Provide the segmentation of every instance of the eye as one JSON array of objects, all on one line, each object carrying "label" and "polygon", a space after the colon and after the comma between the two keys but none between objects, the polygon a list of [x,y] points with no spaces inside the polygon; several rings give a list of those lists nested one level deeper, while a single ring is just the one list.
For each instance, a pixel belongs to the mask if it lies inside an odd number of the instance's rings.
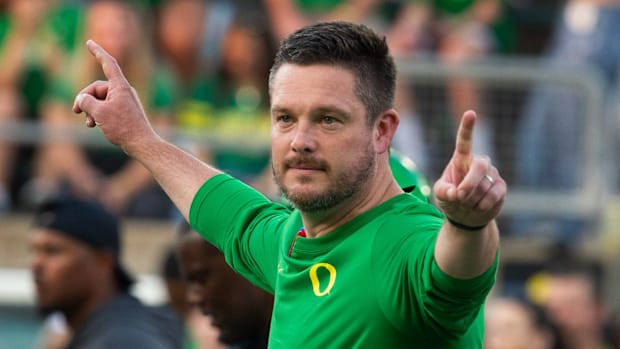
[{"label": "eye", "polygon": [[291,122],[291,117],[289,115],[285,114],[284,114],[276,117],[276,121],[280,123],[287,123]]},{"label": "eye", "polygon": [[46,245],[40,250],[46,255],[51,256],[58,255],[62,252],[62,248],[58,247],[60,246],[50,245]]},{"label": "eye", "polygon": [[187,274],[186,277],[187,282],[188,282],[199,285],[203,285],[208,278],[208,272],[206,271],[195,271]]},{"label": "eye", "polygon": [[333,124],[337,121],[334,117],[328,116],[323,116],[322,121],[325,124]]}]

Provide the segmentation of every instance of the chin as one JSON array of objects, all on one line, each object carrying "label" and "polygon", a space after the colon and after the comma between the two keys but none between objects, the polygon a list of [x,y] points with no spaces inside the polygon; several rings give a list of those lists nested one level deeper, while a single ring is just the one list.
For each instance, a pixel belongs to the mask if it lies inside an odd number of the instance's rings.
[{"label": "chin", "polygon": [[42,317],[44,317],[44,318],[53,313],[56,311],[55,307],[49,306],[50,305],[37,304],[36,309],[38,314]]},{"label": "chin", "polygon": [[222,343],[227,345],[231,345],[238,344],[239,340],[226,331],[221,329],[222,328],[218,328],[220,331],[220,335],[219,333],[218,340]]}]

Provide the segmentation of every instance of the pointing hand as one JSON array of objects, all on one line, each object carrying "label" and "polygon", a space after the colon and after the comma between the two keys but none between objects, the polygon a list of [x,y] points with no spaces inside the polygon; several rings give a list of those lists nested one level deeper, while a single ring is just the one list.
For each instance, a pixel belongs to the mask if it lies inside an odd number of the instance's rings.
[{"label": "pointing hand", "polygon": [[483,227],[498,215],[503,205],[507,189],[506,184],[496,168],[492,164],[489,156],[474,156],[472,149],[474,127],[476,120],[476,114],[472,111],[467,111],[462,116],[457,135],[455,149],[452,157],[441,176],[434,186],[434,191],[438,206],[442,209],[447,218],[453,222],[470,227]]}]

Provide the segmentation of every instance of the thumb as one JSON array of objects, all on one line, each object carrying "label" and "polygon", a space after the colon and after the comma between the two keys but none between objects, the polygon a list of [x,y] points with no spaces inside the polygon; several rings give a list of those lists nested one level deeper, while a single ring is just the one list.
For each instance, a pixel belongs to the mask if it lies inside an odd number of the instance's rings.
[{"label": "thumb", "polygon": [[94,116],[93,110],[97,109],[99,104],[101,102],[94,97],[88,94],[84,93],[79,93],[76,97],[73,107],[73,111],[77,113],[85,112],[86,118],[85,122],[86,126],[91,128],[96,126],[98,123]]},{"label": "thumb", "polygon": [[99,106],[100,101],[93,96],[89,94],[85,93],[81,93],[76,96],[73,107],[73,111],[76,113],[84,112],[89,115],[92,115],[94,110]]}]

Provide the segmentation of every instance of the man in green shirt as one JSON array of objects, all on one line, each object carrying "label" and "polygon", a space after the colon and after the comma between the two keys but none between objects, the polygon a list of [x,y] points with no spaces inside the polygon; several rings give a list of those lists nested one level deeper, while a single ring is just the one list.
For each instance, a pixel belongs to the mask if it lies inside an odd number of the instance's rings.
[{"label": "man in green shirt", "polygon": [[99,127],[108,140],[145,165],[196,230],[223,251],[231,267],[275,296],[269,348],[482,348],[483,331],[483,303],[494,282],[498,256],[499,232],[494,220],[502,208],[507,186],[488,157],[472,155],[472,137],[477,114],[469,110],[462,115],[453,157],[432,190],[439,209],[401,190],[389,167],[389,147],[400,118],[392,107],[396,70],[384,39],[363,25],[339,22],[310,25],[292,34],[281,45],[270,76],[272,165],[276,182],[295,210],[271,201],[239,181],[199,161],[157,135],[148,122],[136,94],[123,75],[115,60],[93,41],[87,42],[88,48],[101,64],[109,81],[93,82],[77,95],[73,111],[86,114],[86,126]]}]

